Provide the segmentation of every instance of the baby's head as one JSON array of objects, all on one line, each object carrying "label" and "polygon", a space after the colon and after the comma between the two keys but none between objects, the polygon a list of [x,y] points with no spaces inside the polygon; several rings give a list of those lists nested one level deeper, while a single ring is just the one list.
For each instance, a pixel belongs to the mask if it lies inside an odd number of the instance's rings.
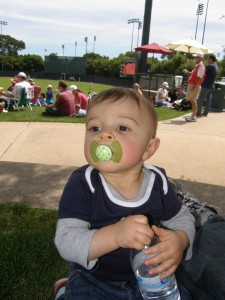
[{"label": "baby's head", "polygon": [[84,147],[86,159],[90,165],[103,172],[111,173],[122,172],[136,168],[141,168],[144,161],[151,157],[158,148],[160,141],[156,138],[157,122],[157,116],[155,111],[151,104],[142,96],[129,89],[119,88],[114,88],[102,92],[94,96],[89,104],[87,115],[85,145]]}]

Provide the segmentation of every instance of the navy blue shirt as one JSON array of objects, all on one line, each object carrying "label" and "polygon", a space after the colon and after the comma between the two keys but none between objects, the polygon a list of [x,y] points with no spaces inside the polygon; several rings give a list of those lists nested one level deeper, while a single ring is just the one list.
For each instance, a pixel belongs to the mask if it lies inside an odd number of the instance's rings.
[{"label": "navy blue shirt", "polygon": [[203,81],[201,86],[204,88],[212,89],[214,87],[214,83],[216,79],[218,71],[218,68],[216,64],[210,64],[206,66],[206,71],[204,79],[204,81]]},{"label": "navy blue shirt", "polygon": [[[94,169],[90,166],[84,166],[74,172],[71,176],[64,190],[59,206],[59,219],[66,218],[76,218],[90,223],[90,229],[99,229],[108,225],[114,224],[122,219],[131,215],[143,214],[151,216],[155,223],[159,223],[160,220],[167,221],[175,216],[180,211],[182,203],[177,198],[175,193],[168,181],[162,170],[151,166],[146,166],[146,168],[153,169],[150,177],[149,184],[143,197],[137,201],[123,201],[114,197],[107,185],[105,180],[98,170]],[[91,271],[92,275],[102,280],[115,281],[129,281],[134,280],[134,276],[129,259],[129,249],[120,248],[99,258],[96,266]]]}]

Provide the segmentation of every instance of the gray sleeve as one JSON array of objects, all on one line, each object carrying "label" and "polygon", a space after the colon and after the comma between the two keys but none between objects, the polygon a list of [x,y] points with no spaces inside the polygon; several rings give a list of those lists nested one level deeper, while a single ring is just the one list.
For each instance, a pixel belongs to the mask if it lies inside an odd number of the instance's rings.
[{"label": "gray sleeve", "polygon": [[189,238],[190,244],[187,250],[187,253],[185,259],[186,260],[190,259],[192,256],[192,252],[193,244],[195,236],[195,220],[194,218],[187,207],[183,206],[179,212],[176,216],[171,219],[167,221],[162,221],[161,224],[167,228],[173,230],[178,230],[178,229],[182,230],[186,232]]},{"label": "gray sleeve", "polygon": [[96,230],[90,230],[88,222],[77,219],[69,218],[59,219],[57,223],[56,233],[55,238],[55,244],[61,257],[67,261],[77,263],[87,269],[92,269],[96,263],[98,259],[91,261],[87,260],[89,250],[91,243],[92,238]]}]

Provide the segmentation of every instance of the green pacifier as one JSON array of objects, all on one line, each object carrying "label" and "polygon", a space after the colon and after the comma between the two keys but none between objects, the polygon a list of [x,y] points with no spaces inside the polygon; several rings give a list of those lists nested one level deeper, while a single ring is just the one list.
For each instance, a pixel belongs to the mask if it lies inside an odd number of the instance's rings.
[{"label": "green pacifier", "polygon": [[119,163],[121,161],[122,157],[122,149],[120,143],[117,141],[112,142],[112,144],[108,145],[102,145],[95,141],[92,141],[91,145],[90,146],[90,150],[91,158],[96,162],[100,161],[105,162],[111,161],[115,163]]},{"label": "green pacifier", "polygon": [[109,161],[112,157],[112,151],[109,146],[103,145],[101,145],[96,148],[96,152],[95,153],[97,157],[100,161]]}]

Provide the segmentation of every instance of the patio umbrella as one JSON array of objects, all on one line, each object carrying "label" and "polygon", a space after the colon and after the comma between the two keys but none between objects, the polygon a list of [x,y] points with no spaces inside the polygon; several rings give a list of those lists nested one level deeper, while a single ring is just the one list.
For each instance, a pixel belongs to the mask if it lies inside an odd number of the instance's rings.
[{"label": "patio umbrella", "polygon": [[173,52],[174,51],[169,50],[169,49],[162,46],[156,43],[152,43],[150,44],[141,46],[135,49],[136,51],[148,53],[153,53],[153,57],[155,53],[160,54],[169,54]]},{"label": "patio umbrella", "polygon": [[171,50],[187,53],[194,54],[198,52],[198,53],[207,54],[213,53],[213,51],[212,51],[206,47],[195,40],[189,39],[182,39],[184,40],[180,40],[170,43],[168,46],[168,48],[173,49]]},{"label": "patio umbrella", "polygon": [[[150,44],[141,46],[135,49],[137,51],[147,53],[153,53],[153,58],[155,53],[160,54],[169,54],[173,52],[174,51],[169,50],[169,49],[162,46],[156,43],[152,43]],[[149,94],[150,96],[151,79],[151,75],[149,78]]]}]

